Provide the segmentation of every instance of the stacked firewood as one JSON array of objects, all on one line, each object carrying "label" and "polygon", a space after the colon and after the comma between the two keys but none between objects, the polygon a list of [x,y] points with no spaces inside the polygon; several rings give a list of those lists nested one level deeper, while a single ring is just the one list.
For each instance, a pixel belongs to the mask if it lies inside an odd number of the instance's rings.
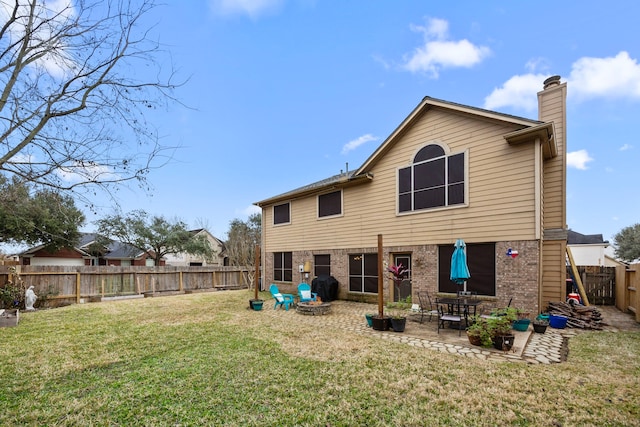
[{"label": "stacked firewood", "polygon": [[606,324],[603,319],[600,310],[594,306],[586,306],[564,302],[549,302],[548,313],[551,315],[560,315],[568,317],[567,326],[575,328],[601,330]]}]

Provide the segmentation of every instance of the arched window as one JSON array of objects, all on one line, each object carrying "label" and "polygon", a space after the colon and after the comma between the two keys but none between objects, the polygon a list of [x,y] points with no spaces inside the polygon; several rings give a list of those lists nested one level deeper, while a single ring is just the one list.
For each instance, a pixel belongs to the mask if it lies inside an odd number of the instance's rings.
[{"label": "arched window", "polygon": [[441,146],[434,144],[430,144],[419,150],[410,166],[398,170],[398,202],[399,212],[405,212],[463,204],[465,203],[465,152],[447,155]]}]

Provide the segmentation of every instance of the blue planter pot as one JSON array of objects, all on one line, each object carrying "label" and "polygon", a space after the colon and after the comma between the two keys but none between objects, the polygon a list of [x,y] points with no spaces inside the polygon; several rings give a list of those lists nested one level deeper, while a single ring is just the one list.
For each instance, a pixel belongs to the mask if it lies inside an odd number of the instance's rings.
[{"label": "blue planter pot", "polygon": [[264,301],[262,300],[250,300],[250,308],[256,311],[258,311],[262,310]]}]

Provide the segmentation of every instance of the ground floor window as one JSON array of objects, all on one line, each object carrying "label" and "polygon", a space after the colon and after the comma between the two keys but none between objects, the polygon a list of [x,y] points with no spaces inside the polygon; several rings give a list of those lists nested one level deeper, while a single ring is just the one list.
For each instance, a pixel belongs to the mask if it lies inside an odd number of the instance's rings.
[{"label": "ground floor window", "polygon": [[274,269],[273,274],[274,280],[277,281],[292,282],[292,252],[275,252],[273,262]]},{"label": "ground floor window", "polygon": [[349,255],[349,292],[371,293],[378,294],[378,253],[370,253],[368,254],[353,254]]},{"label": "ground floor window", "polygon": [[[491,296],[496,296],[496,254],[495,243],[466,244],[467,263],[471,277],[467,282],[467,291],[477,292],[478,295]],[[463,288],[450,280],[451,260],[454,249],[453,243],[448,245],[440,245],[438,248],[438,288],[439,292],[445,292],[454,293]]]},{"label": "ground floor window", "polygon": [[315,277],[322,275],[331,275],[330,260],[330,254],[319,254],[314,256],[314,273]]}]

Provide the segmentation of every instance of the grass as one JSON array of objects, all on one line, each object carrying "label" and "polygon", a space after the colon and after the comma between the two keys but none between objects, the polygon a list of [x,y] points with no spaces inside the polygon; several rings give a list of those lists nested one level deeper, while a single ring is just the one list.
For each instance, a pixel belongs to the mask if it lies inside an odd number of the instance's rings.
[{"label": "grass", "polygon": [[619,426],[640,425],[640,333],[584,332],[570,340],[569,362],[553,365],[489,362],[436,352],[374,338],[337,327],[323,327],[301,319],[295,312],[273,313],[268,295],[262,312],[246,310],[252,293],[245,291],[221,292],[87,304],[23,314],[17,328],[0,328],[0,420],[2,425],[90,425],[199,426],[203,425],[284,426],[428,426],[432,425]]}]

